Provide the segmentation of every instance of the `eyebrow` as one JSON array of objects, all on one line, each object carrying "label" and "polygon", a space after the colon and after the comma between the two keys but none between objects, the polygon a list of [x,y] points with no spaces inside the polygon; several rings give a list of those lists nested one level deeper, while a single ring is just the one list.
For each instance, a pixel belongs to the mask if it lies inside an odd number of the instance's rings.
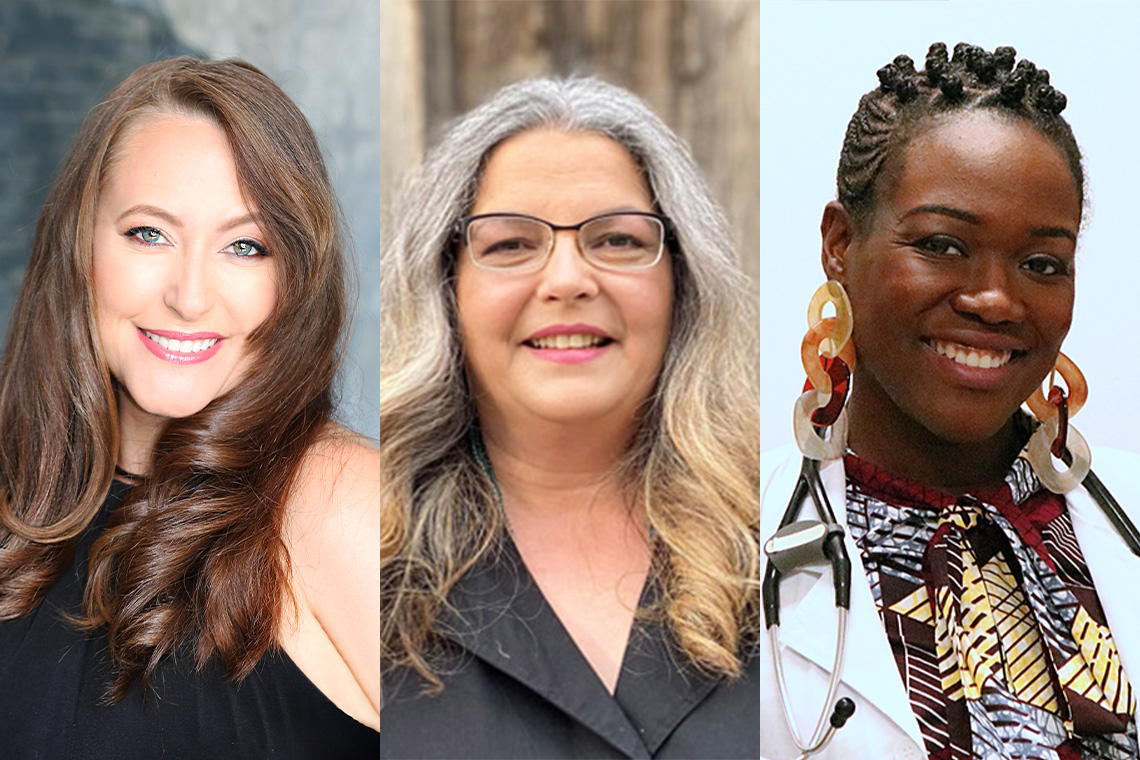
[{"label": "eyebrow", "polygon": [[971,223],[976,224],[981,220],[978,216],[969,212],[952,207],[936,204],[919,206],[911,209],[904,215],[904,218],[925,213],[943,215]]},{"label": "eyebrow", "polygon": [[1030,229],[1028,234],[1032,237],[1053,237],[1066,238],[1076,242],[1077,238],[1076,233],[1066,228],[1049,226],[1035,227]]},{"label": "eyebrow", "polygon": [[[961,220],[969,223],[976,224],[980,223],[980,217],[969,212],[952,207],[936,204],[917,206],[905,213],[904,218],[925,213],[942,215]],[[1077,236],[1075,232],[1067,228],[1051,226],[1030,227],[1029,236],[1043,238],[1066,238],[1076,242]]]},{"label": "eyebrow", "polygon": [[[175,227],[183,227],[182,219],[161,208],[144,204],[140,204],[127,209],[116,218],[116,225],[121,224],[126,217],[136,214],[142,214],[156,217]],[[258,223],[252,214],[245,214],[229,220],[220,225],[216,231],[221,234],[248,223]]]}]

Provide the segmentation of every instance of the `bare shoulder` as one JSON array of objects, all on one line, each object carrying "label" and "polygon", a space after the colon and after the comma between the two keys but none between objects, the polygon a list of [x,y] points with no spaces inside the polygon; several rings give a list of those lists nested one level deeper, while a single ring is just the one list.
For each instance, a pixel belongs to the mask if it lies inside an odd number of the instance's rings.
[{"label": "bare shoulder", "polygon": [[342,709],[368,725],[378,725],[379,685],[379,629],[381,517],[379,500],[383,481],[378,451],[365,439],[341,427],[332,427],[306,454],[287,502],[283,535],[290,562],[291,594],[296,606],[295,628],[285,630],[282,637],[285,649],[307,676]]},{"label": "bare shoulder", "polygon": [[380,550],[380,495],[382,488],[382,476],[378,451],[368,440],[337,425],[331,429],[308,451],[294,482],[286,508],[285,538],[292,561],[293,572],[301,575],[308,585],[342,584],[350,579],[345,576],[358,576],[361,582],[377,576]]},{"label": "bare shoulder", "polygon": [[291,522],[299,524],[332,520],[332,526],[353,518],[374,522],[378,530],[379,522],[378,498],[383,486],[379,450],[365,438],[340,426],[332,426],[322,439],[313,445],[306,454],[293,485],[287,506]]}]

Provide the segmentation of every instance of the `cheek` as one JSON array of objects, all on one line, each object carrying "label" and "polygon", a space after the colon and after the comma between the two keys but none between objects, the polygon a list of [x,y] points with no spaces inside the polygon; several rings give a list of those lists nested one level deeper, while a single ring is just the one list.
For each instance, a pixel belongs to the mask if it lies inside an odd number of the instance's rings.
[{"label": "cheek", "polygon": [[263,284],[256,292],[258,297],[249,301],[250,306],[247,310],[248,314],[248,320],[252,325],[251,329],[255,329],[265,322],[272,315],[277,303],[278,293],[275,278],[270,278],[268,282]]},{"label": "cheek", "polygon": [[461,266],[456,279],[456,304],[459,326],[465,347],[513,339],[523,310],[533,292],[533,283],[522,278],[496,273],[488,273]]},{"label": "cheek", "polygon": [[461,270],[457,277],[455,297],[460,338],[467,367],[476,382],[489,363],[488,346],[499,331],[505,309],[498,308],[493,293],[489,293],[486,288],[480,287],[478,273],[465,273]]},{"label": "cheek", "polygon": [[1045,327],[1058,347],[1062,344],[1071,326],[1074,302],[1074,291],[1071,287],[1064,298],[1047,298],[1043,305],[1045,317]]},{"label": "cheek", "polygon": [[674,300],[674,289],[671,268],[664,267],[662,271],[639,287],[624,295],[623,301],[630,305],[629,318],[640,328],[655,362],[659,364],[668,344],[672,323]]},{"label": "cheek", "polygon": [[154,285],[139,267],[126,265],[120,258],[113,255],[102,255],[94,254],[92,260],[93,293],[95,301],[97,322],[102,326],[112,327],[109,323],[114,319],[134,316],[140,309],[154,289]]}]

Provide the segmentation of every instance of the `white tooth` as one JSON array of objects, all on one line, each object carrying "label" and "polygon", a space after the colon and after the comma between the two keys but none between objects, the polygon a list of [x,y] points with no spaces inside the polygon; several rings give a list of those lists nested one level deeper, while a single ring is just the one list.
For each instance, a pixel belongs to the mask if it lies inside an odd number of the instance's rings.
[{"label": "white tooth", "polygon": [[941,354],[962,365],[975,368],[987,369],[1000,367],[1009,362],[1012,356],[1012,351],[994,352],[982,349],[972,348],[961,344],[940,342],[933,342],[933,346],[936,352]]},{"label": "white tooth", "polygon": [[165,349],[169,349],[170,340],[163,336],[157,336],[156,341],[159,345]]},{"label": "white tooth", "polygon": [[201,351],[203,346],[204,341],[200,340],[195,340],[192,345],[191,349],[190,349],[192,353],[196,353]]},{"label": "white tooth", "polygon": [[530,342],[536,347],[542,349],[564,350],[571,349],[580,349],[598,346],[603,340],[597,336],[586,334],[559,334],[533,339]]}]

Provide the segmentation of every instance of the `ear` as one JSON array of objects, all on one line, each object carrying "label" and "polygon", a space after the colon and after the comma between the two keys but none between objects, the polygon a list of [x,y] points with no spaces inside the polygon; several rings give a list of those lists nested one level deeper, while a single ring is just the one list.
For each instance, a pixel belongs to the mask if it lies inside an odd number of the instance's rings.
[{"label": "ear", "polygon": [[846,284],[846,256],[856,237],[854,223],[848,211],[839,201],[831,201],[825,207],[820,226],[822,243],[821,260],[823,269],[828,279],[833,279]]}]

